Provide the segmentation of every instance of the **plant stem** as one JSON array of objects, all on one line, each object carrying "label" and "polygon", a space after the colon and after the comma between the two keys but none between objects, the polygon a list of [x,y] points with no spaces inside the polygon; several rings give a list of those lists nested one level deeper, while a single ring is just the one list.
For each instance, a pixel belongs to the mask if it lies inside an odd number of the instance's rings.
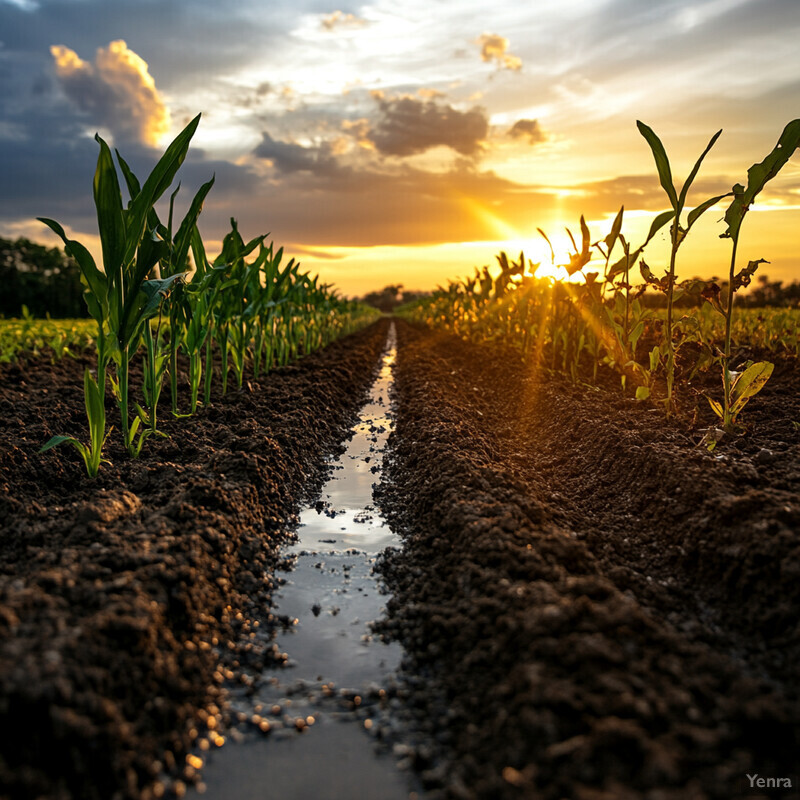
[{"label": "plant stem", "polygon": [[675,265],[677,253],[679,229],[677,213],[672,228],[672,243],[668,276],[667,301],[666,337],[667,347],[667,389],[666,410],[667,418],[671,415],[673,403],[672,399],[674,379],[674,368],[675,356],[673,340],[673,302],[675,278]]},{"label": "plant stem", "polygon": [[[630,302],[630,291],[629,274],[630,270],[629,253],[626,247],[625,256],[626,256],[625,277],[625,309],[624,322],[623,339],[625,347],[625,354],[627,357],[630,344],[629,336]],[[635,353],[630,353],[631,360],[635,360]]]},{"label": "plant stem", "polygon": [[220,339],[218,343],[221,350],[221,356],[222,362],[221,366],[222,372],[222,394],[225,395],[227,391],[228,369],[228,329],[226,324],[222,330]]},{"label": "plant stem", "polygon": [[134,455],[130,434],[128,415],[128,394],[129,372],[129,348],[127,344],[122,350],[121,354],[121,358],[118,369],[120,398],[119,403],[121,418],[121,425],[125,445],[130,455]]},{"label": "plant stem", "polygon": [[212,354],[212,344],[213,338],[210,332],[209,333],[206,342],[205,365],[204,401],[204,405],[206,406],[210,405],[212,371],[213,367]]},{"label": "plant stem", "polygon": [[731,338],[733,303],[735,293],[733,287],[738,241],[738,235],[733,239],[732,252],[729,273],[728,294],[726,312],[725,339],[724,352],[722,367],[723,376],[723,427],[727,430],[731,427],[730,406],[731,384],[729,366],[731,351]]},{"label": "plant stem", "polygon": [[178,392],[177,385],[177,370],[178,338],[175,334],[176,328],[171,325],[170,328],[170,383],[172,411],[173,415],[178,415],[178,403],[177,396]]},{"label": "plant stem", "polygon": [[202,376],[202,363],[199,350],[195,350],[190,355],[190,384],[191,388],[190,415],[195,413],[197,407],[199,388]]},{"label": "plant stem", "polygon": [[156,359],[155,346],[149,319],[145,324],[144,329],[144,337],[147,359],[147,381],[149,384],[149,397],[146,398],[149,402],[149,418],[151,430],[155,433],[156,429]]}]

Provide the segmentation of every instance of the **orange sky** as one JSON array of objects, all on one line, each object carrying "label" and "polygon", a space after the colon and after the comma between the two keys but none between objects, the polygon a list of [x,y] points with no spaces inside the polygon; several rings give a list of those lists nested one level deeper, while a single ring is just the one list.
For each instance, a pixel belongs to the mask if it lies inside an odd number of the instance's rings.
[{"label": "orange sky", "polygon": [[[315,0],[279,0],[269,6],[247,0],[223,11],[213,0],[134,0],[118,7],[99,0],[0,0],[0,170],[7,184],[0,198],[0,234],[50,241],[35,216],[54,216],[92,249],[97,238],[90,186],[97,149],[92,137],[99,130],[142,174],[190,116],[204,114],[181,176],[183,203],[213,173],[217,179],[200,221],[212,252],[234,215],[247,238],[266,232],[311,270],[352,296],[393,283],[424,290],[493,262],[499,250],[550,260],[536,227],[545,228],[566,261],[564,225],[577,232],[584,213],[594,240],[604,237],[619,206],[626,205],[625,235],[636,246],[655,214],[667,206],[647,145],[634,124],[642,118],[662,137],[680,183],[714,131],[724,129],[689,195],[689,206],[726,191],[772,149],[782,128],[800,108],[800,74],[795,53],[800,34],[800,4],[791,0],[660,0],[647,4],[630,0],[552,0],[487,10],[476,0],[432,4],[418,0],[327,6]],[[797,155],[759,197],[742,230],[741,260],[767,258],[763,272],[788,281],[800,277],[800,159]],[[707,212],[680,250],[679,277],[724,275],[729,256],[720,207]],[[666,230],[645,254],[653,269],[666,264]]]}]

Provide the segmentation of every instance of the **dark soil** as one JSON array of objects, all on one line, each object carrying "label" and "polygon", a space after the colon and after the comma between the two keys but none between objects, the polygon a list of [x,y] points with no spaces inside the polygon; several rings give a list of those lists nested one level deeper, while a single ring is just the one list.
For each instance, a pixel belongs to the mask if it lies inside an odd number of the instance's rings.
[{"label": "dark soil", "polygon": [[[139,461],[124,457],[112,431],[107,450],[114,465],[104,465],[97,480],[87,479],[77,451],[63,447],[41,455],[37,451],[53,434],[70,433],[87,441],[81,377],[89,359],[0,365],[0,698],[0,796],[18,798],[145,798],[161,796],[170,783],[178,796],[195,773],[184,757],[198,738],[225,727],[224,680],[244,681],[282,655],[271,648],[270,631],[282,621],[268,613],[278,552],[299,501],[321,483],[325,456],[339,448],[370,385],[386,335],[386,323],[381,323],[251,384],[246,392],[229,392],[191,420],[172,420],[165,388],[160,427],[170,438],[149,440]],[[108,402],[109,421],[117,419],[113,401]]]},{"label": "dark soil", "polygon": [[[781,360],[765,390],[745,409],[746,434],[722,441],[713,455],[697,445],[702,434],[691,419],[665,420],[661,410],[621,398],[619,393],[577,386],[524,369],[513,353],[403,326],[399,328],[396,429],[390,441],[392,457],[381,488],[381,507],[405,537],[405,550],[388,553],[380,568],[393,595],[379,631],[402,642],[408,654],[403,668],[410,698],[404,713],[415,760],[432,797],[604,800],[763,797],[797,797],[800,701],[800,430],[800,369],[794,360]],[[791,779],[793,790],[755,790],[746,774]],[[693,409],[692,388],[682,385],[683,408]]]},{"label": "dark soil", "polygon": [[[800,369],[793,359],[781,359],[766,389],[744,410],[745,434],[724,439],[713,454],[698,446],[703,427],[712,423],[703,384],[678,386],[682,416],[666,422],[660,409],[622,398],[614,385],[595,390],[526,369],[512,352],[398,325],[396,427],[379,497],[386,514],[405,537],[404,551],[386,551],[379,568],[393,596],[378,631],[403,643],[408,655],[390,707],[407,731],[397,751],[420,772],[427,799],[686,800],[797,796],[800,736],[800,430]],[[387,331],[383,322],[214,402],[190,421],[172,420],[163,400],[162,425],[169,438],[148,441],[141,459],[131,462],[120,450],[113,431],[99,479],[89,481],[74,450],[36,451],[54,433],[75,433],[86,440],[81,377],[86,360],[0,366],[0,768],[0,795],[15,798],[153,798],[196,777],[189,748],[224,735],[228,720],[226,685],[245,684],[283,657],[270,636],[285,621],[269,612],[291,517],[321,484],[325,455],[338,449],[371,381]],[[748,774],[791,780],[794,790],[752,791]]]}]

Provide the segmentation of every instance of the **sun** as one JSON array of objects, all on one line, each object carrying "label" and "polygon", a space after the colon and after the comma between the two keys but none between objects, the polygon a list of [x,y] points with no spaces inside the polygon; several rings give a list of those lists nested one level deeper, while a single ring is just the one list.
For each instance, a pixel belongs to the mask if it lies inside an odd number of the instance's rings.
[{"label": "sun", "polygon": [[562,266],[542,263],[533,273],[536,278],[549,278],[561,282],[569,280],[569,274],[565,267]]},{"label": "sun", "polygon": [[581,277],[571,278],[567,270],[563,265],[569,262],[569,255],[573,250],[572,244],[563,226],[552,226],[552,232],[547,232],[547,239],[537,231],[527,237],[521,244],[526,260],[533,265],[532,274],[538,278],[549,278],[555,281],[567,281]]}]

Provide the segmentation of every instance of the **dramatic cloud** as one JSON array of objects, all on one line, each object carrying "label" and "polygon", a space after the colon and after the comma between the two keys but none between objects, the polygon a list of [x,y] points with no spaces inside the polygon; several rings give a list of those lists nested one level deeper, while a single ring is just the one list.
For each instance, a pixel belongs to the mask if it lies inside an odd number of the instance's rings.
[{"label": "dramatic cloud", "polygon": [[[486,5],[478,0],[421,5],[393,0],[269,0],[241,0],[230,6],[215,0],[0,0],[0,172],[5,190],[0,197],[0,229],[29,224],[39,215],[60,219],[79,235],[97,233],[91,186],[98,148],[86,132],[108,130],[137,174],[148,174],[158,153],[151,147],[167,128],[166,97],[174,123],[203,111],[203,119],[181,174],[181,202],[214,172],[218,178],[201,218],[202,233],[217,244],[234,214],[250,236],[270,229],[278,242],[313,249],[315,260],[326,246],[417,245],[526,237],[536,224],[557,231],[585,214],[591,225],[607,220],[624,202],[632,235],[668,202],[659,184],[650,152],[632,120],[643,119],[663,138],[678,180],[684,178],[713,130],[726,129],[690,191],[689,205],[725,191],[773,146],[790,109],[800,107],[796,46],[800,32],[800,4],[795,0],[679,0],[645,4],[637,0],[496,5],[487,24]],[[792,221],[779,228],[784,212],[755,215],[750,229],[755,254],[772,257],[774,240],[792,248]],[[758,201],[756,209],[800,204],[796,191],[798,154]],[[699,225],[716,223],[721,215],[715,209]],[[424,262],[425,249],[408,254]],[[742,53],[757,54],[757,68]],[[708,77],[724,75],[724,86]]]},{"label": "dramatic cloud", "polygon": [[476,156],[481,152],[482,144],[488,133],[488,122],[485,112],[477,107],[463,113],[448,105],[438,104],[431,100],[419,100],[412,97],[386,98],[376,93],[381,116],[369,137],[377,150],[384,155],[408,156],[424,152],[438,146],[446,146],[465,156]]},{"label": "dramatic cloud", "polygon": [[481,57],[484,62],[495,62],[500,69],[507,69],[516,71],[521,69],[522,65],[522,60],[518,57],[508,52],[509,41],[505,38],[496,34],[482,34],[477,41],[481,49]]},{"label": "dramatic cloud", "polygon": [[262,132],[262,142],[254,149],[254,155],[270,161],[278,172],[285,174],[308,172],[318,176],[329,176],[341,170],[329,144],[325,143],[317,147],[306,147],[293,143],[273,139],[267,132]]},{"label": "dramatic cloud", "polygon": [[127,47],[124,40],[111,41],[108,48],[98,48],[94,65],[82,60],[74,51],[63,45],[51,46],[51,53],[55,62],[56,75],[69,99],[82,111],[86,113],[94,124],[108,128],[120,139],[137,142],[149,146],[158,146],[162,137],[169,129],[170,117],[145,61]]},{"label": "dramatic cloud", "polygon": [[524,119],[520,119],[508,130],[508,135],[515,139],[524,138],[528,139],[529,144],[534,145],[546,141],[547,137],[539,124],[537,120]]},{"label": "dramatic cloud", "polygon": [[358,17],[351,13],[345,13],[336,9],[333,13],[322,18],[321,23],[322,27],[326,30],[331,31],[335,29],[344,27],[351,28],[363,27],[368,24],[366,20]]}]

